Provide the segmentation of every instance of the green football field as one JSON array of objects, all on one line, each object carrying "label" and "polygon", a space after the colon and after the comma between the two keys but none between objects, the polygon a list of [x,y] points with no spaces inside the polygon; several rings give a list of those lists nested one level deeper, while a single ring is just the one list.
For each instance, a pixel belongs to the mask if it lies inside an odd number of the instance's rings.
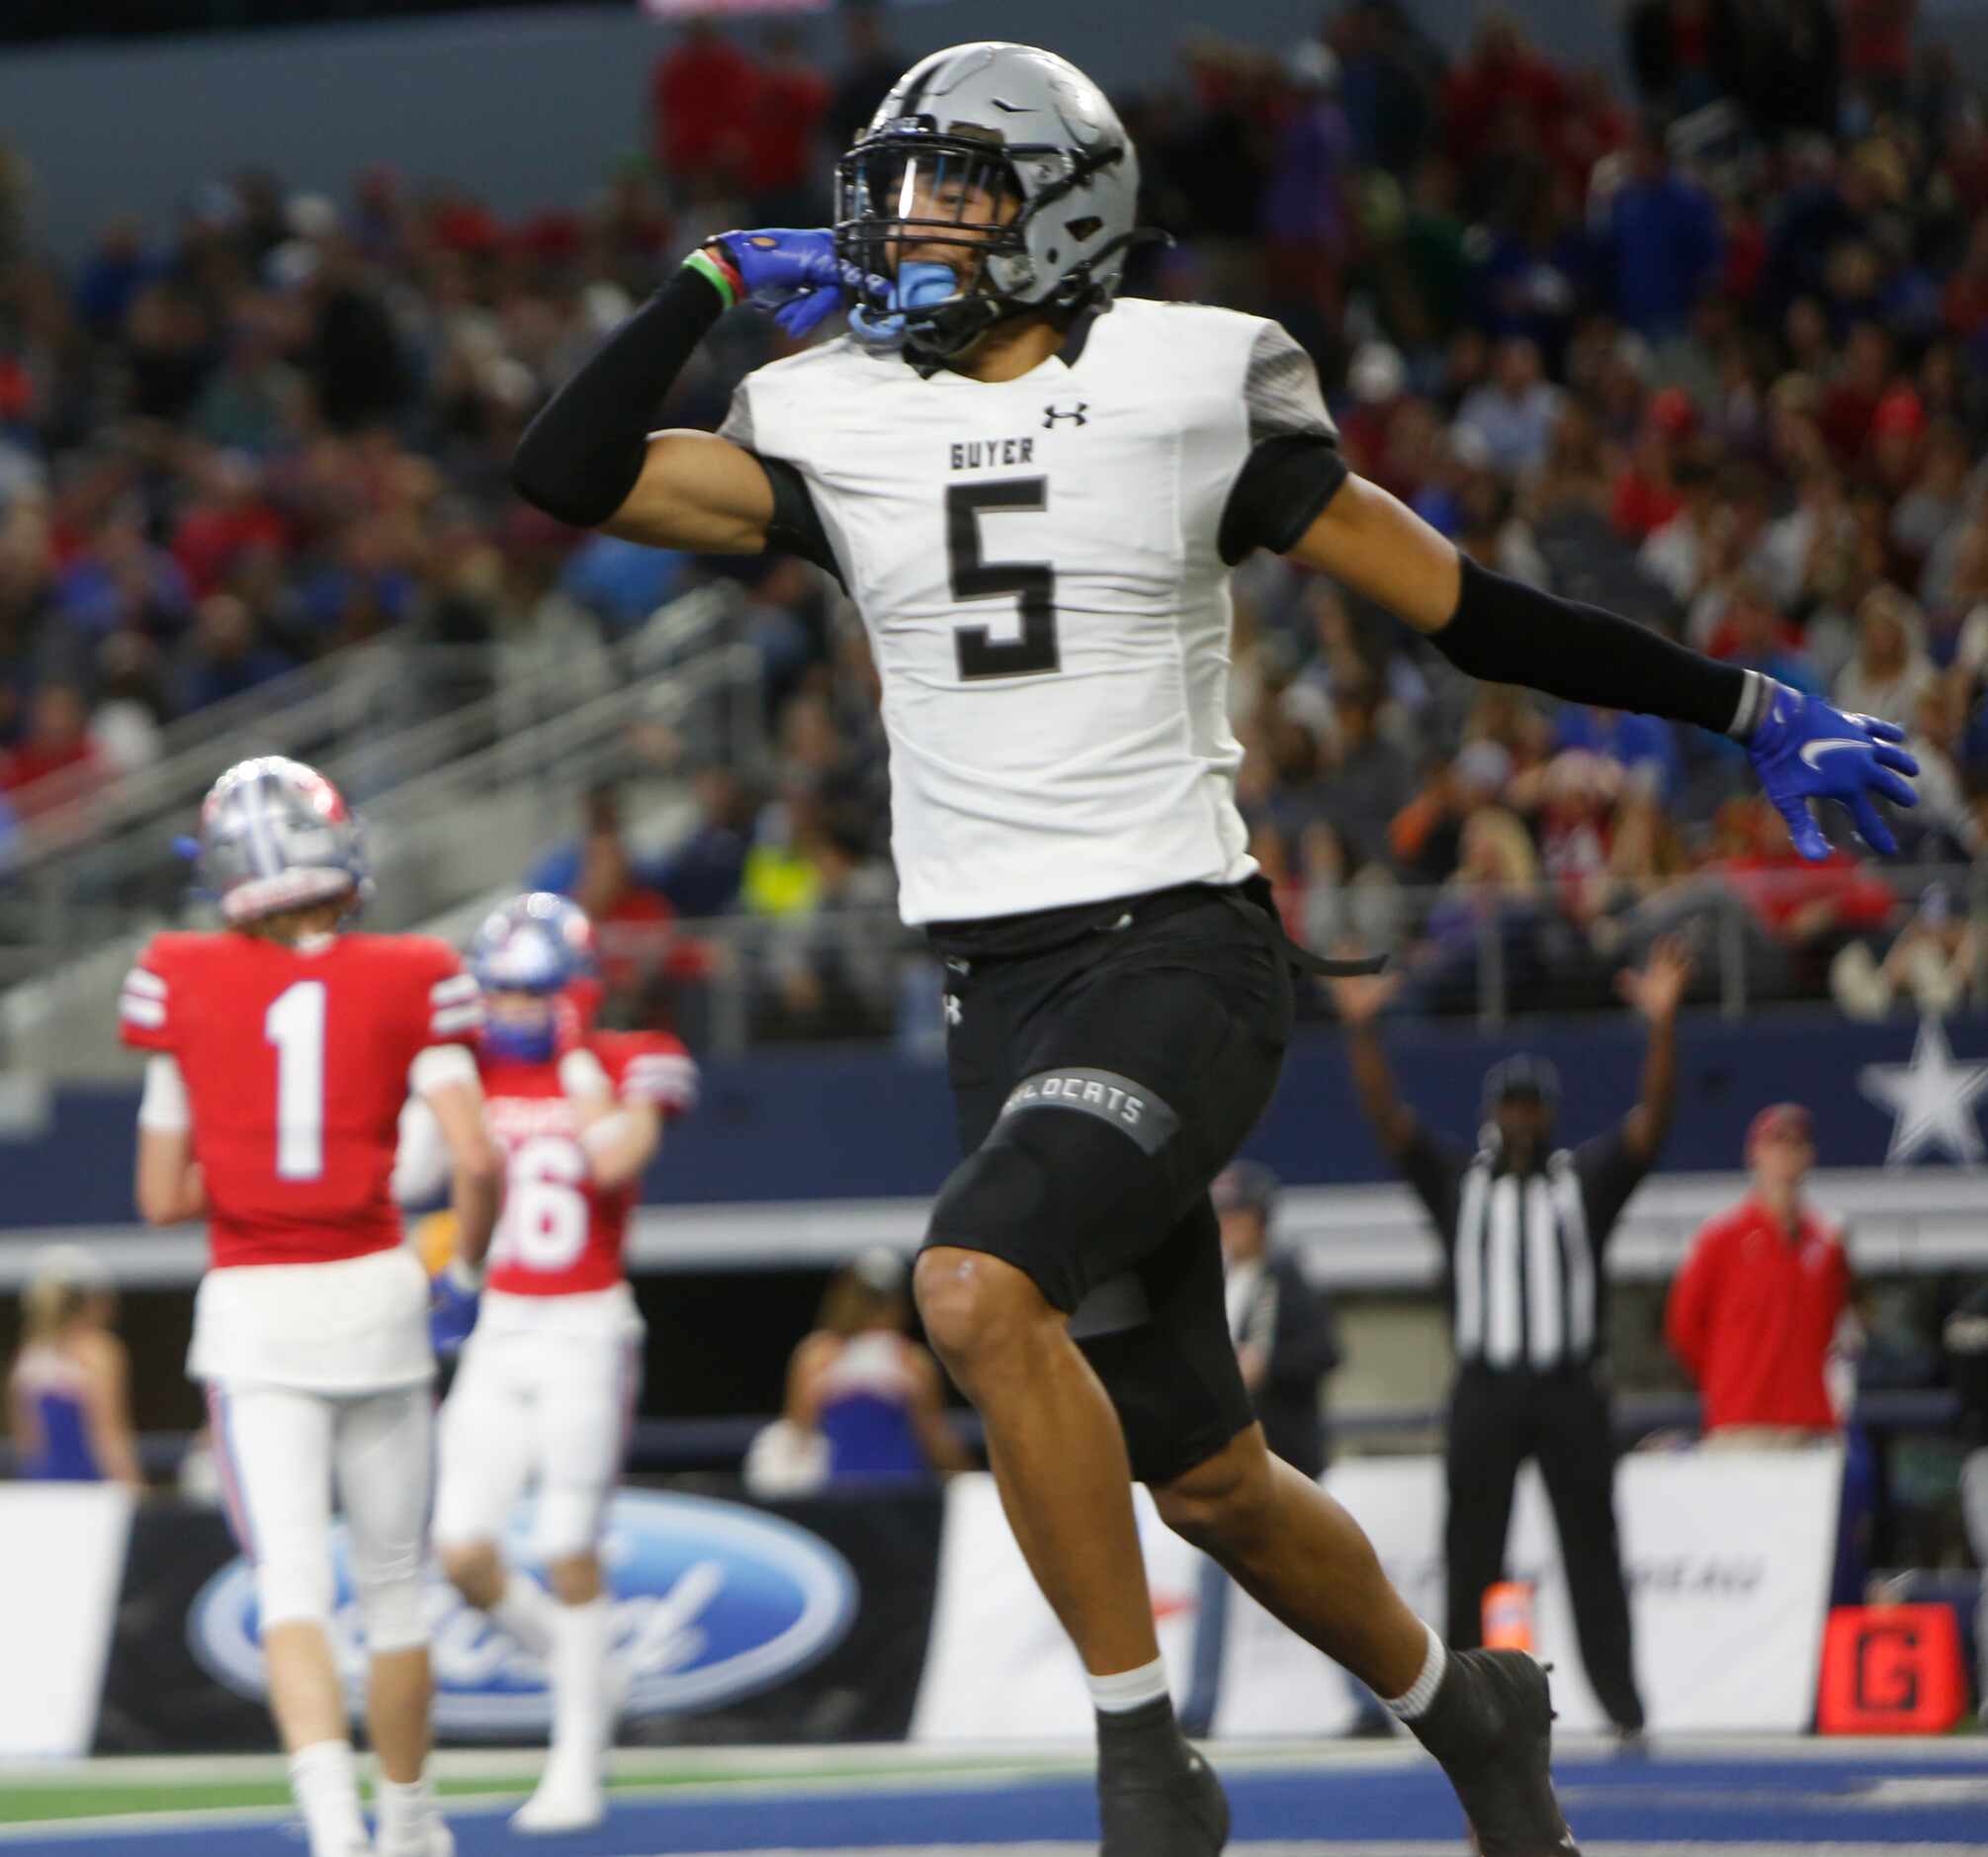
[{"label": "green football field", "polygon": [[[285,1763],[277,1756],[162,1756],[114,1759],[0,1769],[0,1825],[20,1828],[58,1821],[167,1813],[259,1813],[289,1808]],[[1076,1756],[1010,1754],[932,1757],[893,1745],[869,1749],[843,1747],[815,1754],[796,1749],[622,1750],[616,1754],[610,1788],[632,1797],[695,1787],[749,1792],[790,1786],[957,1777],[1035,1776],[1087,1770]],[[454,1800],[523,1800],[535,1783],[544,1758],[543,1748],[495,1752],[443,1752],[436,1759],[438,1792]]]}]

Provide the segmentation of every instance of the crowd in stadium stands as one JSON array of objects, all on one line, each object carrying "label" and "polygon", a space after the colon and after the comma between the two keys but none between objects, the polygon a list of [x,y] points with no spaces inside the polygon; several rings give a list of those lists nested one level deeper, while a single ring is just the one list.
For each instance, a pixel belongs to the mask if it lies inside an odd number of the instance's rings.
[{"label": "crowd in stadium stands", "polygon": [[[1227,303],[1280,317],[1316,354],[1352,462],[1490,567],[1639,617],[1713,653],[1905,723],[1926,772],[1906,850],[1919,863],[1976,860],[1988,824],[1988,107],[1945,50],[1914,37],[1912,0],[1638,0],[1626,17],[1630,98],[1599,72],[1563,69],[1498,14],[1449,62],[1392,0],[1342,0],[1310,43],[1275,55],[1210,36],[1185,45],[1175,82],[1124,105],[1167,249],[1142,257],[1136,293]],[[39,255],[24,163],[0,158],[0,791],[20,819],[51,770],[143,767],[162,723],[388,630],[444,642],[627,634],[671,593],[717,574],[742,579],[778,755],[759,791],[713,773],[694,840],[655,863],[629,855],[604,812],[565,859],[567,886],[634,922],[746,913],[774,926],[773,1017],[828,1033],[891,1022],[895,988],[848,920],[890,899],[883,753],[861,630],[815,571],[790,563],[694,561],[564,531],[508,494],[508,454],[533,409],[688,243],[726,224],[821,221],[830,165],[903,63],[875,13],[856,9],[838,71],[823,75],[778,28],[751,44],[707,26],[679,34],[653,73],[653,144],[582,207],[504,223],[470,192],[372,170],[339,202],[247,171],[213,183],[169,229],[116,224],[68,271]],[[1915,912],[1851,858],[1801,867],[1730,746],[1642,718],[1564,708],[1463,680],[1396,624],[1320,580],[1259,555],[1239,573],[1234,711],[1254,846],[1303,935],[1396,948],[1416,1010],[1468,1009],[1489,949],[1513,1006],[1604,1000],[1607,973],[1662,932],[1738,904],[1753,992],[1837,992],[1856,1011],[1979,985],[1964,896],[1941,891]],[[743,312],[720,325],[666,416],[715,425],[740,373],[779,350],[771,324]]]}]

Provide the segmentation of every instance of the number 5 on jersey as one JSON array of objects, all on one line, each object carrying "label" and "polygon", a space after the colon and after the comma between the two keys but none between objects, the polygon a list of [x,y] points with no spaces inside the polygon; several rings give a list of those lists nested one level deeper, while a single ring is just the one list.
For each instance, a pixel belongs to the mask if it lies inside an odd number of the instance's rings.
[{"label": "number 5 on jersey", "polygon": [[963,682],[1056,672],[1060,667],[1055,597],[1055,572],[1051,564],[986,562],[982,555],[981,517],[986,512],[1046,510],[1047,478],[1035,478],[949,486],[946,494],[946,526],[951,591],[955,601],[965,602],[1012,596],[1018,601],[1021,628],[1019,638],[995,642],[988,625],[960,625],[955,628],[956,663]]}]

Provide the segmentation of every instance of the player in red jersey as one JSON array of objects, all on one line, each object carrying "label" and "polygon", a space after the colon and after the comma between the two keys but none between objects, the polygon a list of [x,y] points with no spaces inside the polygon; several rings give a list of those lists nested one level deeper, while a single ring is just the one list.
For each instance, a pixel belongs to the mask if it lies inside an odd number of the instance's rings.
[{"label": "player in red jersey", "polygon": [[205,1384],[231,1525],[255,1566],[270,1695],[314,1857],[355,1857],[374,1848],[361,1813],[344,1695],[327,1629],[335,1593],[330,1521],[334,1476],[349,1532],[352,1576],[370,1659],[367,1719],[379,1765],[380,1857],[448,1857],[454,1846],[425,1777],[431,1681],[420,1586],[433,1430],[427,1278],[406,1246],[389,1188],[398,1114],[410,1090],[428,1105],[448,1152],[460,1240],[472,1257],[487,1247],[503,1184],[473,1057],[464,1044],[481,1019],[475,985],[448,944],[429,938],[340,932],[368,886],[358,827],[334,787],[306,765],[267,756],[234,765],[211,789],[201,814],[200,872],[228,926],[220,932],[156,935],[125,982],[120,1010],[124,1039],[150,1056],[139,1122],[135,1195],[148,1223],[208,1220],[212,1262],[198,1292],[189,1372]]},{"label": "player in red jersey", "polygon": [[[562,1832],[598,1823],[603,1815],[602,1777],[614,1711],[609,1664],[612,1617],[598,1552],[604,1511],[618,1476],[640,1383],[643,1325],[623,1271],[627,1220],[666,1118],[694,1106],[697,1073],[680,1043],[664,1035],[584,1032],[569,1004],[592,966],[592,931],[585,916],[565,899],[543,893],[523,896],[490,915],[473,941],[468,960],[488,1004],[478,1054],[490,1127],[508,1155],[507,1207],[491,1248],[487,1283],[443,1417],[435,1537],[445,1567],[461,1592],[549,1663],[555,1712],[550,1756],[540,1787],[512,1822],[526,1832]],[[498,1548],[508,1513],[529,1480],[538,1486],[536,1543],[553,1594],[505,1563]],[[402,1168],[418,1173],[418,1128],[403,1146]]]}]

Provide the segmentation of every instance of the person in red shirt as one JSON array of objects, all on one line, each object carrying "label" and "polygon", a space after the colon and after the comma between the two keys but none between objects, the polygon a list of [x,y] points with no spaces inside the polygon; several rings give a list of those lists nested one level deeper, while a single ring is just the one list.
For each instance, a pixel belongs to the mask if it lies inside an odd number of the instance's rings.
[{"label": "person in red shirt", "polygon": [[[255,1569],[268,1689],[314,1857],[454,1857],[425,1773],[432,1690],[421,1583],[433,1423],[428,1279],[408,1248],[389,1189],[399,1111],[410,1091],[427,1104],[446,1140],[461,1243],[474,1256],[488,1244],[501,1186],[474,1062],[460,1041],[479,1020],[476,986],[448,944],[425,937],[340,932],[370,886],[356,821],[331,783],[303,764],[272,755],[236,763],[210,789],[200,818],[199,872],[227,925],[220,932],[157,934],[125,980],[119,1012],[124,1042],[149,1054],[137,1144],[136,1199],[148,1224],[207,1219],[212,1262],[198,1291],[189,1372],[205,1383],[229,1523]],[[345,1512],[357,1610],[371,1660],[366,1713],[380,1767],[377,1846],[361,1816],[345,1696],[328,1632],[335,1592],[331,1522],[334,1474]]]},{"label": "person in red shirt", "polygon": [[1851,1305],[1851,1273],[1841,1233],[1803,1202],[1803,1186],[1815,1158],[1810,1111],[1786,1102],[1761,1110],[1748,1131],[1746,1152],[1755,1190],[1745,1203],[1709,1221],[1700,1231],[1671,1291],[1665,1320],[1668,1344],[1700,1390],[1706,1442],[1741,1446],[1799,1444],[1834,1436],[1841,1424],[1826,1379],[1826,1367],[1841,1321]]},{"label": "person in red shirt", "polygon": [[[16,814],[26,819],[87,793],[100,769],[97,754],[88,735],[89,711],[81,691],[69,682],[48,682],[37,690],[31,706],[27,736],[16,749],[0,756],[0,791],[5,791]],[[70,777],[58,781],[50,778],[61,773]]]},{"label": "person in red shirt", "polygon": [[657,61],[651,82],[655,152],[659,165],[678,184],[714,177],[736,178],[749,160],[759,79],[757,65],[706,19],[689,23],[680,42]]},{"label": "person in red shirt", "polygon": [[[669,1035],[591,1032],[577,1002],[595,967],[592,927],[582,910],[562,897],[539,891],[516,898],[487,917],[472,942],[468,962],[488,1003],[477,1053],[490,1126],[507,1157],[507,1204],[490,1249],[488,1277],[443,1416],[434,1536],[445,1568],[462,1595],[550,1667],[553,1736],[546,1773],[512,1823],[531,1833],[570,1832],[599,1824],[604,1814],[603,1771],[614,1719],[609,1650],[614,1617],[598,1550],[608,1503],[617,1482],[639,1389],[644,1325],[623,1271],[627,1222],[667,1118],[694,1106],[697,1070],[682,1045]],[[500,1547],[513,1506],[529,1482],[537,1485],[535,1546],[553,1594],[505,1562]],[[415,1116],[403,1134],[399,1192],[416,1197],[428,1168],[413,1151],[434,1143]]]}]

